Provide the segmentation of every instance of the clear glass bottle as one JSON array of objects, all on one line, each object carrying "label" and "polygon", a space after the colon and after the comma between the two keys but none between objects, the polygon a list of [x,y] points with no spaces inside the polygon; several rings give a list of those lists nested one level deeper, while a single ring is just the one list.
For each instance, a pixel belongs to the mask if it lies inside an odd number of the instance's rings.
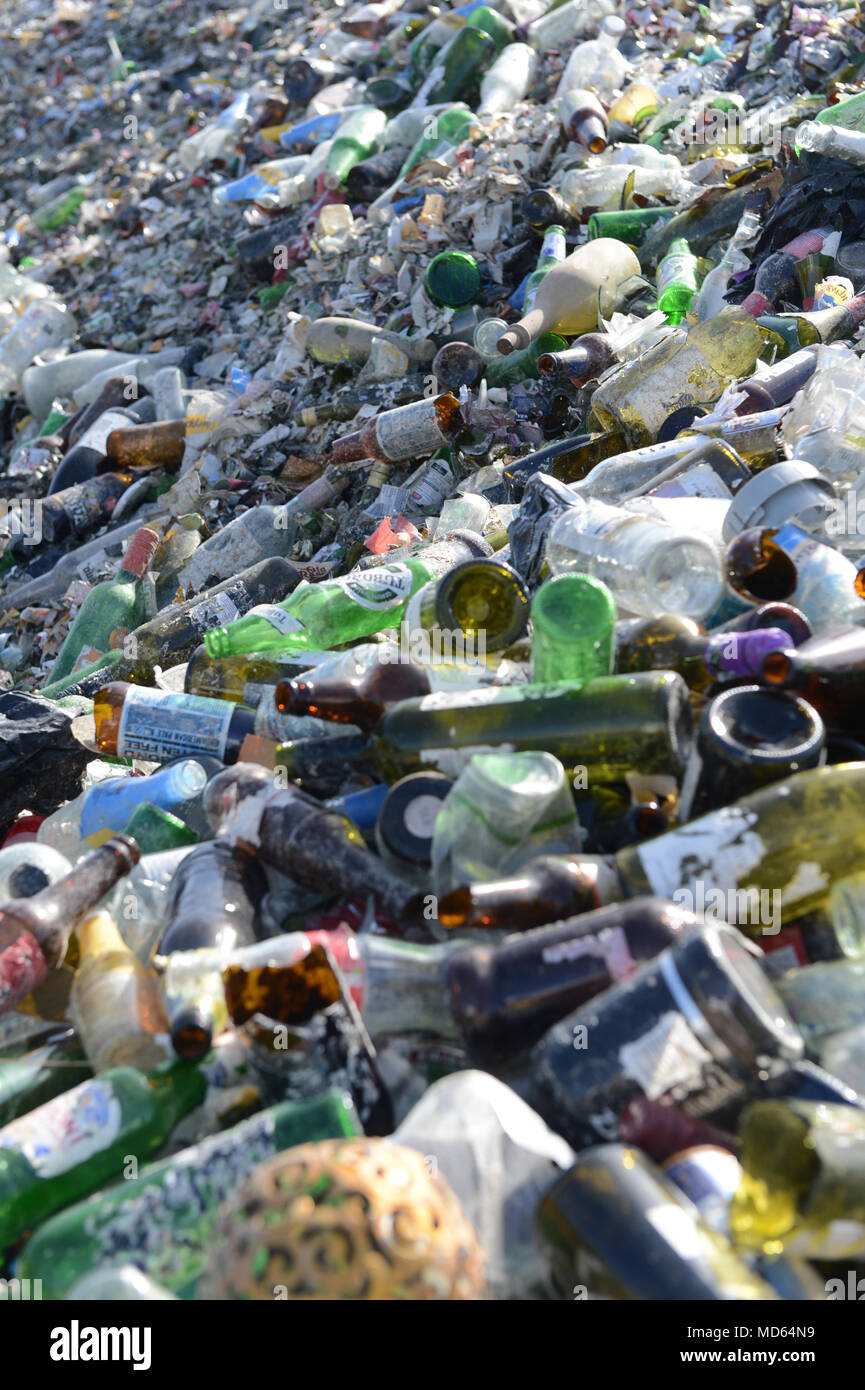
[{"label": "clear glass bottle", "polygon": [[664,612],[676,612],[699,620],[711,613],[722,593],[721,563],[717,549],[703,537],[679,532],[662,520],[611,506],[592,498],[563,513],[550,527],[545,556],[554,574],[578,570],[604,582],[621,608],[635,614],[650,616]]}]

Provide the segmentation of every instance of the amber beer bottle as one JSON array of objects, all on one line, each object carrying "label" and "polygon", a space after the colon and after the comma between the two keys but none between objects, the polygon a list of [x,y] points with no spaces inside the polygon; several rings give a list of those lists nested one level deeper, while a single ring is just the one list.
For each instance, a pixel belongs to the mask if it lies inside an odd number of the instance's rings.
[{"label": "amber beer bottle", "polygon": [[345,436],[334,443],[329,458],[330,463],[343,463],[370,457],[385,463],[429,456],[465,428],[458,401],[453,395],[446,393],[431,399],[426,399],[385,411],[367,421],[360,430]]},{"label": "amber beer bottle", "polygon": [[357,665],[355,671],[325,672],[317,674],[315,668],[301,676],[277,685],[275,695],[276,706],[280,713],[314,716],[321,719],[354,725],[363,730],[371,729],[392,706],[402,700],[427,694],[430,690],[429,676],[422,666],[408,661],[389,663],[380,661],[364,669]]},{"label": "amber beer bottle", "polygon": [[129,471],[158,468],[171,472],[179,469],[185,451],[186,421],[182,419],[141,424],[113,430],[108,436],[106,442],[106,453],[111,466],[116,470]]}]

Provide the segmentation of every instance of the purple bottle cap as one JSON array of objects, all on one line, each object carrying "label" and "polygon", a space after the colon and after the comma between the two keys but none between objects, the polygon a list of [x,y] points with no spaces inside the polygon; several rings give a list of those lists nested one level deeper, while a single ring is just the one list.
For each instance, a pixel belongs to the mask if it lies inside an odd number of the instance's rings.
[{"label": "purple bottle cap", "polygon": [[783,629],[773,627],[742,631],[735,631],[714,636],[706,645],[703,660],[710,671],[733,676],[754,676],[760,673],[763,660],[769,652],[790,649],[792,639]]}]

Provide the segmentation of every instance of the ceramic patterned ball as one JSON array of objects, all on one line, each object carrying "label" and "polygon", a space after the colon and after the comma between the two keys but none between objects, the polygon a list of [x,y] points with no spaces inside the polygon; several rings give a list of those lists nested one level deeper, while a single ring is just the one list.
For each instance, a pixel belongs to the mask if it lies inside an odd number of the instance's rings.
[{"label": "ceramic patterned ball", "polygon": [[418,1152],[383,1139],[360,1137],[299,1145],[259,1165],[219,1214],[199,1290],[202,1300],[475,1300],[484,1298],[484,1257],[474,1229],[443,1177],[429,1172],[429,1160]]}]

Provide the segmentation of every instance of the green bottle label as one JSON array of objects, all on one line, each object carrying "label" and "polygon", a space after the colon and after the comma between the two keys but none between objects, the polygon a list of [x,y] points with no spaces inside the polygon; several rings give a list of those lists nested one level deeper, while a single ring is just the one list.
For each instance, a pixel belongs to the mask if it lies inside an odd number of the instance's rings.
[{"label": "green bottle label", "polygon": [[374,610],[385,610],[398,607],[410,596],[415,577],[407,565],[398,562],[392,564],[342,577],[335,581],[352,600],[363,608]]},{"label": "green bottle label", "polygon": [[93,1079],[59,1096],[0,1130],[0,1150],[18,1151],[31,1165],[38,1177],[45,1179],[56,1177],[81,1165],[96,1154],[109,1148],[120,1132],[122,1117],[120,1104],[110,1085],[103,1081]]}]

